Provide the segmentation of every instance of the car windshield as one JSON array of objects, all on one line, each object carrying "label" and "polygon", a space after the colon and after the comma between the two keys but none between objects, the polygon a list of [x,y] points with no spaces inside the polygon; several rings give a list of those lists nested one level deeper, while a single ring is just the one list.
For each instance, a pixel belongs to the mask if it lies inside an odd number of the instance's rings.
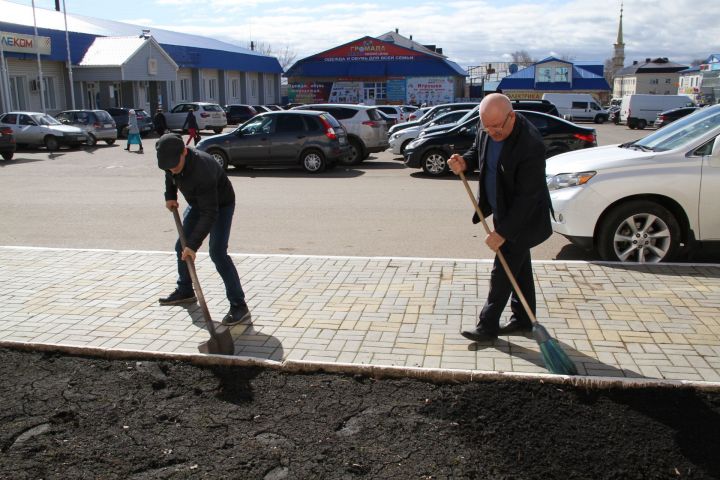
[{"label": "car windshield", "polygon": [[203,106],[203,110],[206,111],[218,112],[223,111],[221,107],[218,105],[212,104],[210,105],[205,105]]},{"label": "car windshield", "polygon": [[33,120],[39,125],[63,125],[59,121],[52,117],[48,115],[44,114],[38,114],[36,115],[32,115]]},{"label": "car windshield", "polygon": [[701,137],[712,130],[720,128],[720,108],[703,109],[680,119],[638,141],[622,145],[626,148],[638,148],[642,150],[657,151],[664,151],[681,148]]}]

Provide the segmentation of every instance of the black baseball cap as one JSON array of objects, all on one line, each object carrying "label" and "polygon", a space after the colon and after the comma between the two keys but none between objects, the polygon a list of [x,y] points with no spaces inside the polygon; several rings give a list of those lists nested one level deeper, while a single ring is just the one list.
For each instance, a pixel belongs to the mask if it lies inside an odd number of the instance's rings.
[{"label": "black baseball cap", "polygon": [[173,133],[163,134],[156,144],[156,147],[158,163],[158,167],[163,170],[167,170],[176,167],[185,148],[185,145],[182,139],[179,135]]}]

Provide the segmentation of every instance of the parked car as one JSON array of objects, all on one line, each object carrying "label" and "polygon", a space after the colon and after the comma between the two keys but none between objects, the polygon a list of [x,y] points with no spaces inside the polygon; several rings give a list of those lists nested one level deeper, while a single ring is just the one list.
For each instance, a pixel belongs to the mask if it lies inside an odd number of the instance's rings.
[{"label": "parked car", "polygon": [[283,105],[283,109],[287,110],[304,105],[305,104],[299,103],[289,103],[284,106]]},{"label": "parked car", "polygon": [[273,111],[273,109],[263,105],[254,105],[251,107],[255,109],[257,113],[263,113]]},{"label": "parked car", "polygon": [[393,125],[395,124],[404,122],[406,119],[406,114],[400,106],[390,105],[382,105],[377,107],[377,109],[385,114],[393,120]]},{"label": "parked car", "polygon": [[658,128],[665,126],[685,116],[695,112],[700,107],[681,107],[664,111],[658,114],[655,121],[655,126]]},{"label": "parked car", "polygon": [[87,137],[84,131],[76,127],[61,124],[58,120],[49,115],[37,112],[8,112],[0,116],[0,127],[10,128],[17,144],[22,145],[44,146],[49,150],[53,151],[64,145],[72,147],[76,147],[86,142]]},{"label": "parked car", "polygon": [[422,135],[426,128],[438,127],[440,128],[444,127],[448,129],[466,115],[470,111],[466,110],[455,110],[439,115],[426,124],[422,125],[418,125],[393,133],[389,139],[389,145],[393,154],[398,155],[403,155],[407,145],[418,137]]},{"label": "parked car", "polygon": [[479,105],[479,102],[463,102],[459,103],[452,103],[439,105],[431,107],[417,120],[409,121],[396,125],[389,130],[389,135],[406,128],[421,124],[425,125],[437,116],[450,111],[459,110],[470,110]]},{"label": "parked car", "polygon": [[557,107],[551,101],[547,100],[523,99],[516,99],[511,101],[514,110],[535,111],[559,117],[563,117],[562,116]]},{"label": "parked car", "polygon": [[553,229],[579,246],[596,249],[604,260],[647,263],[673,260],[680,251],[703,242],[720,241],[720,218],[717,214],[716,196],[720,188],[720,105],[700,109],[637,141],[564,154],[548,160],[546,170],[554,212]]},{"label": "parked car", "polygon": [[[106,110],[115,122],[117,131],[117,138],[126,138],[128,133],[128,121],[130,108],[119,108],[111,107]],[[151,116],[147,114],[144,109],[138,108],[133,108],[136,114],[140,135],[144,136],[154,128]],[[164,113],[167,119],[168,114]]]},{"label": "parked car", "polygon": [[242,124],[259,113],[252,106],[241,104],[231,104],[225,106],[224,110],[226,114],[226,119],[228,124]]},{"label": "parked car", "polygon": [[[425,107],[417,108],[416,106],[415,110],[410,111],[407,117],[407,121],[416,121],[420,119],[423,115],[433,107]],[[406,108],[408,107],[403,107]]]},{"label": "parked car", "polygon": [[328,112],[339,121],[346,131],[351,150],[349,157],[341,162],[347,165],[356,165],[373,153],[384,151],[388,147],[387,130],[386,122],[381,118],[375,107],[359,105],[339,104],[311,104],[293,108],[293,110],[315,110]]},{"label": "parked car", "polygon": [[8,126],[0,124],[0,154],[5,161],[10,161],[13,157],[16,150],[16,144],[12,128]]},{"label": "parked car", "polygon": [[625,122],[630,129],[644,129],[649,125],[653,125],[658,113],[674,108],[689,106],[694,106],[692,100],[686,95],[663,95],[641,94],[633,94],[622,97],[620,112],[620,122]]},{"label": "parked car", "polygon": [[265,105],[265,107],[273,111],[281,111],[284,109],[281,107],[282,106],[270,104],[272,105]]},{"label": "parked car", "polygon": [[170,112],[165,113],[168,129],[173,130],[182,130],[189,110],[192,108],[198,124],[199,130],[211,130],[217,134],[221,133],[227,124],[227,120],[225,112],[218,104],[203,102],[186,102],[179,104],[172,108]]},{"label": "parked car", "polygon": [[608,111],[601,107],[592,95],[587,93],[545,93],[542,97],[543,100],[552,102],[559,113],[563,118],[574,121],[592,121],[595,123],[601,124],[608,120],[609,116]]},{"label": "parked car", "polygon": [[326,112],[312,111],[276,111],[259,114],[249,120],[232,132],[205,138],[197,144],[197,148],[212,155],[224,169],[231,165],[242,167],[246,166],[269,167],[301,165],[308,173],[319,173],[334,166],[338,161],[349,154],[349,144],[347,134],[338,121]]},{"label": "parked car", "polygon": [[378,108],[377,112],[381,119],[385,121],[387,129],[388,128],[390,128],[397,123],[396,117],[392,117],[383,111],[379,109]]},{"label": "parked car", "polygon": [[[447,174],[449,170],[447,161],[453,153],[462,154],[471,147],[475,139],[479,123],[477,118],[471,118],[447,131],[424,136],[408,144],[405,150],[404,159],[406,166],[413,168],[422,168],[427,175],[438,176]],[[546,150],[544,157],[548,158],[563,152],[594,147],[597,147],[596,131],[592,128],[580,126],[554,116],[534,111],[518,111],[540,131]]]},{"label": "parked car", "polygon": [[110,114],[104,110],[68,110],[59,113],[54,117],[64,125],[71,125],[79,128],[86,132],[87,138],[86,145],[93,146],[99,141],[103,141],[109,145],[114,144],[117,139],[118,135],[116,124]]}]

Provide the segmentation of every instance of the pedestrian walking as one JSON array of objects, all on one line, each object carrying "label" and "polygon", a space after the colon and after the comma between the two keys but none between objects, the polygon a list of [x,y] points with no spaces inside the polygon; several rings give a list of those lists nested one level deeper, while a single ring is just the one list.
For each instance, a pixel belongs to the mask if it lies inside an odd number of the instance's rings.
[{"label": "pedestrian walking", "polygon": [[143,147],[142,143],[136,114],[134,110],[131,108],[128,112],[128,129],[127,144],[125,150],[130,152],[130,144],[138,144],[139,148],[138,153],[144,153]]},{"label": "pedestrian walking", "polygon": [[156,133],[161,136],[166,133],[167,129],[167,123],[162,108],[158,107],[156,113],[153,118],[153,122]]},{"label": "pedestrian walking", "polygon": [[[461,156],[454,153],[447,163],[455,174],[480,168],[478,204],[484,216],[493,215],[494,230],[485,238],[486,245],[495,252],[501,251],[530,307],[535,314],[536,303],[530,249],[550,237],[552,232],[550,220],[550,198],[545,177],[545,150],[541,135],[533,125],[520,114],[513,111],[510,100],[505,95],[494,93],[485,97],[480,104],[480,123],[473,147]],[[474,341],[492,340],[499,335],[532,330],[532,324],[496,255],[491,275],[489,292],[475,328],[460,332],[464,337]],[[510,297],[512,317],[501,329],[499,321],[507,303]],[[475,214],[472,222],[479,223],[479,216]]]},{"label": "pedestrian walking", "polygon": [[182,128],[188,131],[189,137],[184,145],[189,145],[190,141],[194,139],[194,145],[197,145],[198,141],[199,141],[198,136],[199,138],[198,132],[199,128],[194,113],[194,109],[191,107],[189,110]]},{"label": "pedestrian walking", "polygon": [[251,321],[251,316],[235,265],[227,252],[235,204],[235,194],[231,183],[221,166],[208,154],[186,146],[181,136],[170,133],[163,135],[156,144],[158,167],[165,171],[165,206],[171,211],[178,208],[178,190],[182,193],[188,205],[183,214],[183,228],[187,242],[184,250],[179,239],[176,243],[178,277],[176,289],[169,296],[159,299],[160,305],[177,305],[193,303],[197,300],[193,288],[192,281],[185,259],[190,257],[194,260],[197,252],[204,240],[209,234],[209,255],[224,283],[230,309],[221,322],[226,325],[233,325],[245,321]]}]

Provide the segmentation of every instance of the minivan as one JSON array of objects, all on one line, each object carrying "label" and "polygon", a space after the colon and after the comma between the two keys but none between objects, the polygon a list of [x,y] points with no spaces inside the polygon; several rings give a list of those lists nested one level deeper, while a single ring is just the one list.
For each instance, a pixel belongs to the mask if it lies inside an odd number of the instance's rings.
[{"label": "minivan", "polygon": [[601,124],[609,119],[609,115],[608,111],[602,108],[592,95],[585,93],[544,93],[542,99],[553,103],[559,112],[565,119],[573,121],[590,121]]},{"label": "minivan", "polygon": [[623,97],[620,110],[620,123],[625,122],[630,129],[643,129],[649,125],[653,125],[656,120],[659,113],[673,108],[689,106],[694,106],[692,100],[686,95],[665,95],[643,94],[632,94]]}]

